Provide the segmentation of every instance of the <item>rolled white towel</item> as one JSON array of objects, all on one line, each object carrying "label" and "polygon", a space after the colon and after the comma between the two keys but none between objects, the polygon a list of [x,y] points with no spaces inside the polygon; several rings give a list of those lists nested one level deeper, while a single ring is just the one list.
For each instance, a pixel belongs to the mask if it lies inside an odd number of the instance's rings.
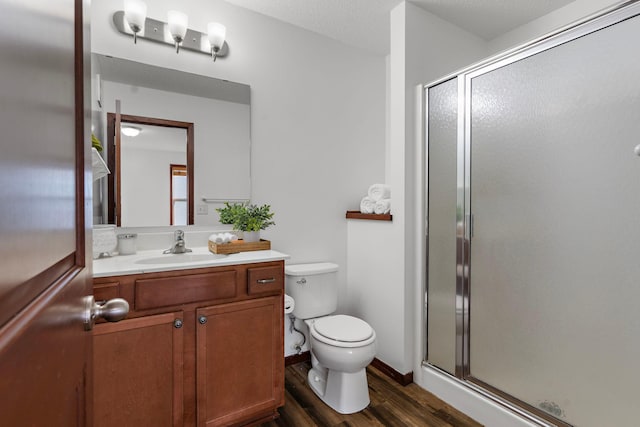
[{"label": "rolled white towel", "polygon": [[383,199],[389,199],[391,196],[391,189],[389,185],[383,184],[374,184],[369,187],[368,192],[368,196],[376,202]]},{"label": "rolled white towel", "polygon": [[224,242],[224,238],[222,234],[218,233],[217,234],[213,234],[209,236],[209,240],[214,243],[219,244],[225,243]]},{"label": "rolled white towel", "polygon": [[234,240],[238,240],[236,236],[230,233],[216,233],[218,234],[213,234],[209,236],[209,240],[217,244],[229,243],[230,242]]},{"label": "rolled white towel", "polygon": [[376,202],[374,208],[374,213],[377,214],[387,214],[390,212],[391,208],[391,199],[386,198],[388,199],[383,199]]},{"label": "rolled white towel", "polygon": [[376,202],[368,196],[366,196],[362,198],[360,205],[360,211],[361,213],[370,214],[374,212],[374,208]]}]

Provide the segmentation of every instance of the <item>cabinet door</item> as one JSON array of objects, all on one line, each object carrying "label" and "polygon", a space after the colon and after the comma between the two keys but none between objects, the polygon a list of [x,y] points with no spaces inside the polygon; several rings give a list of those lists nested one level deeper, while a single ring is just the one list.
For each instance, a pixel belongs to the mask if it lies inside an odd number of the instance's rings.
[{"label": "cabinet door", "polygon": [[284,357],[283,352],[282,295],[197,309],[197,387],[198,427],[208,427],[236,424],[275,414],[277,408],[284,404]]},{"label": "cabinet door", "polygon": [[183,408],[183,343],[182,312],[176,312],[125,320],[119,323],[95,325],[94,334],[94,427],[107,427],[182,426]]}]

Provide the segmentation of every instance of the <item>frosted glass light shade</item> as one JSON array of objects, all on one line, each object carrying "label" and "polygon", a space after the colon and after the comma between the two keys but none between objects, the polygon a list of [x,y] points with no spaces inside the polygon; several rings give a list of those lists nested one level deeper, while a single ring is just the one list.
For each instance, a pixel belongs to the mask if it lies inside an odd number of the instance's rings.
[{"label": "frosted glass light shade", "polygon": [[130,27],[134,33],[141,31],[144,26],[145,21],[147,12],[147,7],[145,3],[141,1],[137,0],[124,0],[124,6],[125,18]]},{"label": "frosted glass light shade", "polygon": [[226,34],[226,27],[219,23],[213,22],[208,24],[208,36],[211,47],[215,51],[219,50],[223,45],[225,40]]},{"label": "frosted glass light shade", "polygon": [[139,135],[142,129],[138,127],[134,126],[122,126],[121,129],[122,134],[126,136],[133,137],[135,137]]},{"label": "frosted glass light shade", "polygon": [[169,31],[173,38],[177,42],[181,42],[184,38],[186,34],[188,25],[188,17],[185,13],[174,10],[170,10],[168,13],[168,27]]}]

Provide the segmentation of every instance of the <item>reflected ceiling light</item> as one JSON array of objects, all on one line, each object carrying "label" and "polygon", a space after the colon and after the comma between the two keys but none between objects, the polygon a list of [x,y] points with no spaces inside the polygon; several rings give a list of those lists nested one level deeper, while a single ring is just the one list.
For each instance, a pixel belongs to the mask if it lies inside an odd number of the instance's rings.
[{"label": "reflected ceiling light", "polygon": [[146,4],[144,2],[137,0],[124,0],[124,15],[125,19],[134,35],[134,43],[137,43],[137,34],[142,31],[144,27],[146,18],[147,8]]},{"label": "reflected ceiling light", "polygon": [[116,11],[113,15],[113,22],[117,30],[121,33],[129,36],[133,35],[135,44],[138,38],[144,39],[174,46],[177,54],[181,50],[189,50],[206,54],[212,56],[214,62],[219,58],[227,56],[229,48],[226,38],[226,26],[216,22],[210,22],[207,27],[207,33],[196,31],[188,28],[188,17],[185,13],[174,10],[167,11],[167,23],[146,17],[147,7],[144,2],[137,0],[124,0],[125,11]]},{"label": "reflected ceiling light", "polygon": [[214,22],[208,23],[208,38],[210,43],[211,49],[211,53],[214,63],[217,58],[220,51],[224,44],[226,35],[226,27],[220,23]]},{"label": "reflected ceiling light", "polygon": [[188,16],[184,13],[174,10],[170,10],[168,13],[168,28],[173,40],[174,40],[176,49],[176,53],[180,53],[179,52],[180,45],[183,41],[187,32],[188,22]]},{"label": "reflected ceiling light", "polygon": [[126,136],[131,137],[135,137],[139,135],[142,130],[140,127],[128,125],[123,125],[125,126],[121,126],[121,133]]}]

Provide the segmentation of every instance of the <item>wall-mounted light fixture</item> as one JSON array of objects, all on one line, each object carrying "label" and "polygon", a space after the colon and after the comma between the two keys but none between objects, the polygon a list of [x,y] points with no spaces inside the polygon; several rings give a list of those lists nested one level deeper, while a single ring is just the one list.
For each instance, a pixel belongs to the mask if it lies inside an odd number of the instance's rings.
[{"label": "wall-mounted light fixture", "polygon": [[124,0],[124,11],[118,11],[113,14],[113,21],[116,29],[124,35],[132,35],[136,44],[138,38],[174,46],[177,54],[182,49],[204,53],[212,56],[214,61],[220,57],[224,57],[230,52],[226,40],[226,29],[224,25],[213,22],[209,23],[206,34],[188,28],[188,16],[181,12],[172,10],[168,12],[167,23],[146,17],[147,8],[145,3],[139,0]]}]

